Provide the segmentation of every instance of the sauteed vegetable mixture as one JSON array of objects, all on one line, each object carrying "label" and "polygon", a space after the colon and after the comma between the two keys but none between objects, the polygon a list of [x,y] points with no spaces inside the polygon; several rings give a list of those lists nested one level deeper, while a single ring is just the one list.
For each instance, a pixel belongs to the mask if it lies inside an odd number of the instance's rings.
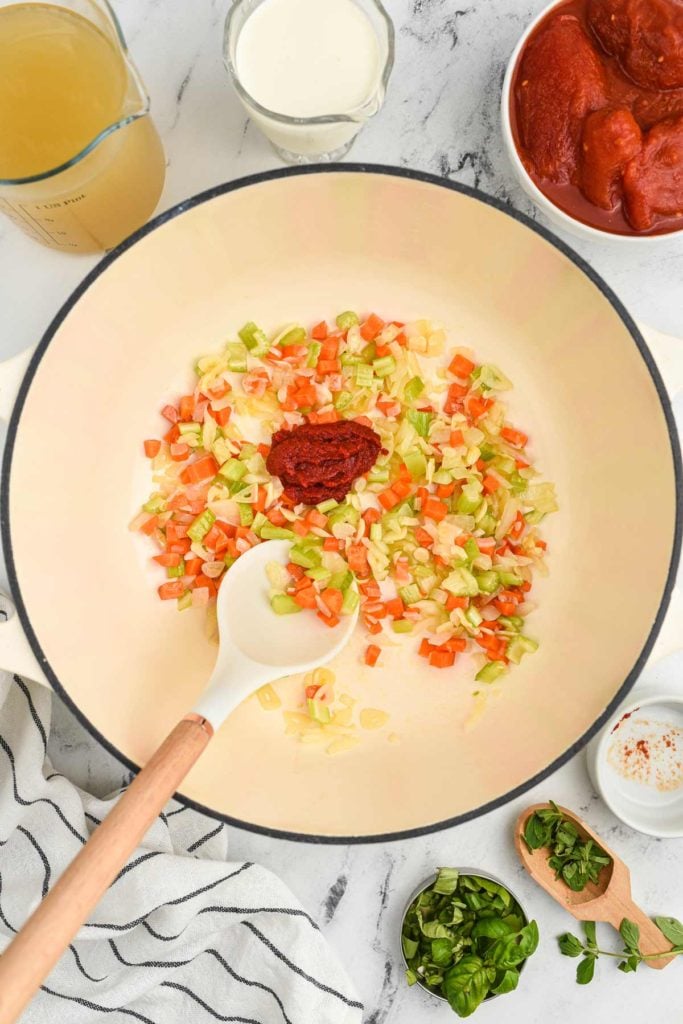
[{"label": "sauteed vegetable mixture", "polygon": [[156,543],[155,561],[167,573],[158,597],[176,601],[178,609],[209,605],[231,564],[253,545],[274,538],[291,541],[289,564],[269,566],[274,614],[314,614],[329,628],[361,603],[361,621],[368,634],[365,663],[381,663],[383,640],[414,637],[414,648],[435,668],[450,668],[466,649],[483,654],[477,680],[492,682],[539,645],[524,631],[535,571],[545,573],[545,545],[537,527],[557,506],[553,485],[541,481],[527,450],[527,434],[509,420],[500,395],[512,385],[498,367],[477,361],[470,349],[447,349],[445,330],[425,319],[406,324],[344,311],[332,324],[322,321],[309,330],[293,324],[271,337],[254,323],[247,323],[221,353],[198,359],[194,389],[161,409],[169,427],[162,437],[143,442],[151,465],[154,490],[131,525]]}]

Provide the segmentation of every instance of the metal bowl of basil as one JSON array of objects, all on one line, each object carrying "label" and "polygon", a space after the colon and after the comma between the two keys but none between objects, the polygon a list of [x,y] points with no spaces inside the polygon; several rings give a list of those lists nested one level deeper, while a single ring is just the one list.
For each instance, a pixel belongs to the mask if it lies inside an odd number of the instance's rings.
[{"label": "metal bowl of basil", "polygon": [[537,949],[539,934],[536,922],[529,920],[519,901],[505,884],[492,875],[471,868],[439,868],[436,874],[429,877],[412,894],[403,916],[401,932],[401,944],[408,985],[416,984],[448,1003],[459,1017],[468,1017],[485,1001],[515,990],[526,961]]}]

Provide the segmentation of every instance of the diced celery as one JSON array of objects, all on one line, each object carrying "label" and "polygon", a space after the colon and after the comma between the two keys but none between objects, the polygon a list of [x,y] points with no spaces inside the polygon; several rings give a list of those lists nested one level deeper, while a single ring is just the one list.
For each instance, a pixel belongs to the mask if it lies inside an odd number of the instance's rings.
[{"label": "diced celery", "polygon": [[504,587],[519,586],[523,581],[522,577],[515,573],[505,570],[499,570],[500,580]]},{"label": "diced celery", "polygon": [[228,366],[231,372],[244,373],[247,371],[247,350],[244,344],[229,342],[226,347],[226,351]]},{"label": "diced celery", "polygon": [[520,616],[516,616],[499,616],[497,621],[506,629],[516,632],[520,630],[525,620]]},{"label": "diced celery", "polygon": [[510,661],[515,664],[519,664],[524,654],[535,652],[538,648],[538,643],[530,638],[523,635],[518,635],[511,639],[506,650],[506,654]]},{"label": "diced celery", "polygon": [[495,461],[495,467],[503,476],[509,476],[515,472],[516,464],[514,460],[505,456],[498,456]]},{"label": "diced celery", "polygon": [[435,484],[442,484],[446,485],[452,482],[452,475],[449,470],[440,469],[436,471],[433,475],[432,479]]},{"label": "diced celery", "polygon": [[475,675],[475,680],[488,683],[492,683],[507,671],[507,667],[505,663],[501,661],[492,661],[483,666],[481,670]]},{"label": "diced celery", "polygon": [[293,345],[302,345],[306,343],[307,334],[303,327],[293,327],[282,337],[278,340],[278,345],[282,347],[287,347]]},{"label": "diced celery", "polygon": [[475,574],[475,576],[480,592],[490,594],[495,592],[499,585],[500,579],[498,572],[491,570]]},{"label": "diced celery", "polygon": [[352,311],[346,311],[339,314],[336,318],[336,324],[339,330],[344,331],[348,330],[350,327],[358,325],[360,322],[358,315]]},{"label": "diced celery", "polygon": [[494,458],[496,454],[496,450],[490,445],[485,443],[481,445],[480,450],[480,459],[486,462],[490,461]]},{"label": "diced celery", "polygon": [[191,540],[198,543],[202,541],[204,537],[208,532],[217,518],[211,509],[207,508],[198,515],[188,529],[188,535]]},{"label": "diced celery", "polygon": [[247,467],[245,463],[234,458],[232,458],[222,465],[218,471],[219,475],[232,482],[240,480],[247,472]]},{"label": "diced celery", "polygon": [[330,527],[341,523],[350,523],[353,525],[357,525],[360,519],[360,511],[347,503],[341,503],[336,508],[332,509],[328,515],[328,524]]},{"label": "diced celery", "polygon": [[[353,582],[354,578],[353,573],[349,570],[341,570],[331,574],[328,585],[331,588],[339,590],[343,592],[349,588]],[[313,570],[307,574],[310,576]]]},{"label": "diced celery", "polygon": [[513,387],[508,378],[495,366],[491,364],[484,364],[473,371],[472,378],[480,384],[483,390],[508,390]]},{"label": "diced celery", "polygon": [[473,574],[463,567],[459,567],[452,572],[443,582],[441,586],[449,592],[457,596],[475,596],[479,593],[479,589],[477,581]]},{"label": "diced celery", "polygon": [[481,493],[472,485],[468,484],[463,487],[462,492],[457,500],[456,507],[457,513],[461,515],[469,515],[476,511],[481,503]]},{"label": "diced celery", "polygon": [[293,531],[282,527],[276,526],[267,521],[260,526],[260,536],[263,540],[282,539],[292,540],[295,536]]},{"label": "diced celery", "polygon": [[425,456],[420,450],[415,448],[408,451],[403,455],[403,460],[413,480],[421,479],[425,477],[427,464]]},{"label": "diced celery", "polygon": [[338,503],[333,499],[328,499],[318,504],[317,508],[320,513],[325,514],[330,511],[336,507]]},{"label": "diced celery", "polygon": [[481,615],[476,607],[470,605],[464,612],[465,617],[472,627],[476,628],[481,624],[483,620]]},{"label": "diced celery", "polygon": [[488,513],[478,521],[478,527],[485,532],[483,533],[489,536],[494,534],[497,524],[495,518],[490,514]]},{"label": "diced celery", "polygon": [[511,492],[516,495],[523,494],[526,490],[529,482],[523,478],[518,472],[515,472],[510,475],[509,480]]},{"label": "diced celery", "polygon": [[274,612],[279,615],[293,614],[302,611],[301,606],[290,596],[286,594],[273,594],[270,600],[271,606]]},{"label": "diced celery", "polygon": [[368,475],[368,483],[383,483],[388,482],[390,473],[388,465],[382,466],[375,465]]},{"label": "diced celery", "polygon": [[375,378],[374,377],[373,368],[365,363],[358,363],[355,368],[355,381],[358,387],[363,388],[368,388],[372,387]]},{"label": "diced celery", "polygon": [[225,564],[228,570],[234,563],[237,560],[235,556],[230,555],[226,555],[223,560]]},{"label": "diced celery", "polygon": [[381,523],[373,523],[370,527],[370,531],[369,535],[372,542],[378,542],[382,540],[383,533],[383,529]]},{"label": "diced celery", "polygon": [[364,361],[359,353],[352,353],[346,350],[339,355],[340,362],[342,366],[350,366],[359,364]]},{"label": "diced celery", "polygon": [[313,548],[304,549],[301,545],[295,545],[290,549],[289,557],[291,562],[306,569],[310,569],[320,565],[321,557],[318,551]]},{"label": "diced celery", "polygon": [[371,363],[376,357],[376,346],[375,342],[369,342],[361,351],[361,355],[364,362]]},{"label": "diced celery", "polygon": [[309,697],[307,700],[308,713],[310,718],[322,724],[330,723],[331,718],[331,713],[328,705]]},{"label": "diced celery", "polygon": [[191,607],[192,603],[192,592],[188,590],[182,596],[177,599],[177,609],[180,611],[186,610],[187,608]]},{"label": "diced celery", "polygon": [[259,357],[266,354],[270,346],[267,336],[254,322],[248,322],[244,326],[238,333],[240,338],[246,347],[254,356]]},{"label": "diced celery", "polygon": [[145,503],[142,507],[144,511],[155,515],[165,510],[166,502],[162,494],[155,494],[150,500]]},{"label": "diced celery", "polygon": [[396,368],[396,362],[393,356],[385,356],[378,359],[374,359],[372,366],[375,374],[378,378],[383,378],[388,376],[395,372]]},{"label": "diced celery", "polygon": [[178,566],[168,566],[166,571],[167,573],[167,578],[182,578],[185,574],[185,565],[182,558]]},{"label": "diced celery", "polygon": [[253,532],[260,536],[262,528],[270,522],[262,512],[256,512],[251,528]]},{"label": "diced celery", "polygon": [[403,397],[406,402],[411,402],[416,400],[421,395],[424,390],[425,385],[423,380],[419,377],[414,377],[404,386]]},{"label": "diced celery", "polygon": [[431,423],[433,418],[432,414],[428,412],[421,412],[413,409],[409,409],[406,414],[406,418],[414,428],[419,436],[426,438],[428,437]]},{"label": "diced celery", "polygon": [[242,445],[239,456],[239,459],[242,461],[247,462],[256,454],[258,450],[256,445],[249,443]]},{"label": "diced celery", "polygon": [[185,436],[193,434],[199,434],[202,429],[200,423],[190,422],[188,423],[179,423],[178,426],[179,432],[181,436]]},{"label": "diced celery", "polygon": [[341,609],[343,614],[350,614],[354,612],[359,603],[359,595],[357,591],[354,587],[349,586],[344,592],[344,596]]},{"label": "diced celery", "polygon": [[327,585],[331,579],[332,574],[330,570],[321,566],[315,566],[306,570],[306,576],[315,581]]},{"label": "diced celery", "polygon": [[349,407],[353,400],[353,395],[348,391],[339,391],[334,394],[333,401],[334,406],[337,411],[343,411]]},{"label": "diced celery", "polygon": [[422,595],[417,584],[409,584],[409,585],[399,588],[399,594],[403,601],[407,605],[414,604],[422,599]]},{"label": "diced celery", "polygon": [[405,619],[393,619],[391,625],[392,630],[396,633],[403,634],[413,632],[414,625],[412,621]]},{"label": "diced celery", "polygon": [[312,368],[316,366],[322,349],[322,344],[316,340],[309,343],[306,365],[307,367]]},{"label": "diced celery", "polygon": [[238,506],[240,519],[240,524],[245,527],[249,527],[253,524],[254,518],[254,514],[250,505],[242,501]]},{"label": "diced celery", "polygon": [[464,545],[464,550],[470,563],[479,556],[480,554],[479,548],[474,538],[469,538]]}]

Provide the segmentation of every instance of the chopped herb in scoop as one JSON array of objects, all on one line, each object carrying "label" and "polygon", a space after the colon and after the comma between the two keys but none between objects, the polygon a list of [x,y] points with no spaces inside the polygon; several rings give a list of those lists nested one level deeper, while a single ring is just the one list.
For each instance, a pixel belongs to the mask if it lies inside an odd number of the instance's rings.
[{"label": "chopped herb in scoop", "polygon": [[579,892],[583,890],[589,882],[598,883],[601,870],[612,863],[611,857],[600,847],[590,839],[583,839],[574,823],[564,815],[553,801],[549,801],[549,806],[538,810],[529,816],[525,824],[523,838],[529,850],[547,849],[551,851],[548,861],[549,865],[571,890]]},{"label": "chopped herb in scoop", "polygon": [[520,971],[526,959],[534,953],[538,944],[538,928],[535,921],[527,922],[523,911],[506,888],[493,880],[477,875],[462,875],[455,868],[440,868],[435,882],[415,898],[405,915],[402,930],[402,947],[407,965],[406,978],[409,985],[418,984],[445,998],[458,1016],[469,1017],[486,998],[513,991],[517,987]]}]

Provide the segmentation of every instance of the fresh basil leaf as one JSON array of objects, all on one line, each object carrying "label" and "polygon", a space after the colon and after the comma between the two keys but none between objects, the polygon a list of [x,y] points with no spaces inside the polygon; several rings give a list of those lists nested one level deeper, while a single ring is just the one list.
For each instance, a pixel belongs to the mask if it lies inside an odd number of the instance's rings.
[{"label": "fresh basil leaf", "polygon": [[418,980],[418,975],[411,969],[407,969],[405,973],[406,980],[408,985],[411,986],[415,984]]},{"label": "fresh basil leaf", "polygon": [[503,886],[489,879],[474,875],[471,878],[478,886],[482,890],[490,895],[497,897],[502,901],[505,908],[509,908],[512,898],[510,892]]},{"label": "fresh basil leaf", "polygon": [[401,940],[403,953],[407,961],[410,960],[417,954],[419,946],[418,941],[411,939],[403,934]]},{"label": "fresh basil leaf", "polygon": [[496,974],[495,984],[491,987],[491,992],[497,994],[504,994],[515,990],[518,984],[519,978],[519,972],[514,969],[507,969]]},{"label": "fresh basil leaf", "polygon": [[459,871],[453,868],[442,868],[438,869],[437,879],[432,888],[433,892],[445,895],[452,895],[455,891],[458,885]]},{"label": "fresh basil leaf", "polygon": [[445,967],[450,965],[453,954],[453,944],[449,938],[437,938],[432,940],[431,945],[431,957],[432,963],[439,967]]},{"label": "fresh basil leaf", "polygon": [[517,933],[496,940],[490,948],[487,954],[488,959],[499,968],[505,969],[515,967],[534,953],[537,947],[539,938],[538,928],[536,922],[532,921]]},{"label": "fresh basil leaf", "polygon": [[549,842],[550,836],[550,830],[548,826],[543,823],[537,814],[531,814],[526,821],[523,834],[523,838],[530,851],[542,848]]},{"label": "fresh basil leaf", "polygon": [[577,983],[583,985],[590,983],[594,977],[595,963],[595,957],[591,955],[584,958],[577,967],[576,976]]},{"label": "fresh basil leaf", "polygon": [[596,923],[591,921],[584,921],[582,924],[583,929],[586,936],[588,946],[592,948],[597,948],[596,931]]},{"label": "fresh basil leaf", "polygon": [[661,917],[654,917],[655,922],[665,937],[673,944],[677,946],[683,945],[683,923],[673,917]]},{"label": "fresh basil leaf", "polygon": [[451,929],[437,921],[428,921],[426,922],[421,922],[421,932],[428,938],[434,939],[441,938],[447,938],[452,942],[455,937]]},{"label": "fresh basil leaf", "polygon": [[619,929],[621,935],[627,948],[634,951],[638,949],[640,930],[638,926],[633,922],[627,919],[623,919]]},{"label": "fresh basil leaf", "polygon": [[468,1017],[481,1005],[489,990],[488,974],[482,960],[478,956],[468,955],[446,972],[443,982],[443,992],[451,1007],[460,1017]]},{"label": "fresh basil leaf", "polygon": [[582,954],[584,950],[583,944],[577,937],[570,933],[566,933],[558,938],[559,947],[562,954],[571,957],[576,957]]},{"label": "fresh basil leaf", "polygon": [[493,917],[491,918],[480,918],[475,924],[470,934],[472,938],[485,938],[496,939],[510,934],[514,931],[509,924],[499,917]]}]

